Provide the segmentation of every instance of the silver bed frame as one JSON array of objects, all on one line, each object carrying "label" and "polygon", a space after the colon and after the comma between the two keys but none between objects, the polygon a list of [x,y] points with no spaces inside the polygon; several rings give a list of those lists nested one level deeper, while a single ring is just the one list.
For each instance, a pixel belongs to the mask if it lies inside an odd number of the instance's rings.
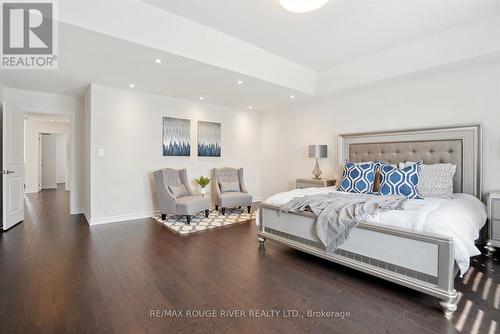
[{"label": "silver bed frame", "polygon": [[[278,207],[263,203],[260,207],[258,237],[261,248],[267,238],[287,245],[294,248],[433,296],[439,298],[445,316],[449,318],[457,308],[457,293],[454,287],[454,279],[458,271],[454,258],[454,246],[452,237],[425,233],[417,233],[382,225],[362,224],[352,231],[348,240],[341,245],[334,254],[327,253],[324,246],[318,238],[315,231],[316,216],[310,212],[292,213],[280,212]],[[357,162],[377,160],[393,163],[422,160],[426,163],[452,163],[458,166],[454,181],[454,191],[468,193],[482,199],[482,130],[481,123],[446,127],[339,135],[339,162],[341,166],[346,159]]]}]

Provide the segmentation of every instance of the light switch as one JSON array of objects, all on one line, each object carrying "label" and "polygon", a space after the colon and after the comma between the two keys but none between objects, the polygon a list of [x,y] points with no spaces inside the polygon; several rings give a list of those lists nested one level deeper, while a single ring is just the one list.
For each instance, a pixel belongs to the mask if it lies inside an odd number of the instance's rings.
[{"label": "light switch", "polygon": [[98,156],[100,157],[104,157],[105,153],[104,149],[102,148],[101,147],[98,151]]}]

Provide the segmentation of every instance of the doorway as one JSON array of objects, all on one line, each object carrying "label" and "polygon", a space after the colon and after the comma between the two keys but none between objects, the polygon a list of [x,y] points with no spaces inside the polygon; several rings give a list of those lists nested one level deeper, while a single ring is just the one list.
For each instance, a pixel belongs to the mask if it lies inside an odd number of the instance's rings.
[{"label": "doorway", "polygon": [[[72,165],[75,159],[75,154],[73,150],[75,146],[73,115],[69,114],[45,114],[38,112],[31,113],[23,110],[13,104],[4,102],[0,114],[2,145],[2,196],[1,229],[5,231],[23,221],[26,210],[30,211],[29,197],[44,191],[53,191],[58,189],[66,193],[62,197],[66,198],[70,204],[68,211],[71,215],[73,208],[72,180],[74,176],[72,170]],[[55,147],[47,146],[47,153],[52,150],[56,154],[46,154],[44,162],[49,165],[44,171],[42,164],[43,147],[42,140],[42,135],[48,135],[48,143],[55,142]],[[49,171],[50,164],[54,167],[54,172]],[[58,151],[63,152],[57,155]]]},{"label": "doorway", "polygon": [[26,114],[24,118],[25,124],[24,128],[25,132],[24,156],[25,158],[25,194],[36,193],[45,190],[51,190],[59,188],[67,191],[71,191],[71,181],[70,174],[71,166],[70,139],[71,119],[65,116],[45,114],[41,115]]},{"label": "doorway", "polygon": [[39,166],[39,177],[40,181],[39,191],[46,189],[64,189],[68,191],[68,161],[68,144],[66,134],[40,133],[38,142],[39,144],[39,158],[40,162]]}]

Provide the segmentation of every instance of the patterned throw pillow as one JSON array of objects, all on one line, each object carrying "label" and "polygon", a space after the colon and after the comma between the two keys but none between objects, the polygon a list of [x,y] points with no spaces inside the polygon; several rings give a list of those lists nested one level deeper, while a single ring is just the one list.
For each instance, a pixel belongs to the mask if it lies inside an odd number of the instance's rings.
[{"label": "patterned throw pillow", "polygon": [[343,175],[340,182],[339,191],[355,193],[365,193],[369,194],[373,193],[373,188],[375,176],[375,170],[379,163],[373,162],[365,162],[357,163],[346,161],[344,165],[344,170]]},{"label": "patterned throw pillow", "polygon": [[420,161],[412,165],[402,169],[383,163],[380,164],[381,182],[379,193],[381,195],[403,195],[410,199],[423,199],[418,190],[418,186],[420,177],[420,172],[422,161]]}]

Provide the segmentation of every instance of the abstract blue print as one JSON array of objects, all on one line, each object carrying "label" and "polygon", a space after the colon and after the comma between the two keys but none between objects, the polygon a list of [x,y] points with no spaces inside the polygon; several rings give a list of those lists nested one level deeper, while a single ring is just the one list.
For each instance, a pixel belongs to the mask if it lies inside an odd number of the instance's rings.
[{"label": "abstract blue print", "polygon": [[218,123],[199,121],[198,124],[198,156],[203,157],[221,157],[221,125],[222,124]]},{"label": "abstract blue print", "polygon": [[378,163],[373,162],[357,163],[346,161],[344,165],[344,170],[343,175],[340,182],[339,191],[355,193],[366,193],[371,194],[373,190],[374,181],[375,177],[375,171]]},{"label": "abstract blue print", "polygon": [[186,119],[173,118],[169,117],[163,117],[163,156],[190,156],[190,127],[191,121]]},{"label": "abstract blue print", "polygon": [[380,167],[381,176],[380,195],[403,195],[410,199],[423,199],[418,190],[418,186],[420,178],[420,174],[421,166],[423,162],[419,161],[413,165],[400,169],[394,167],[390,165],[382,163]]}]

